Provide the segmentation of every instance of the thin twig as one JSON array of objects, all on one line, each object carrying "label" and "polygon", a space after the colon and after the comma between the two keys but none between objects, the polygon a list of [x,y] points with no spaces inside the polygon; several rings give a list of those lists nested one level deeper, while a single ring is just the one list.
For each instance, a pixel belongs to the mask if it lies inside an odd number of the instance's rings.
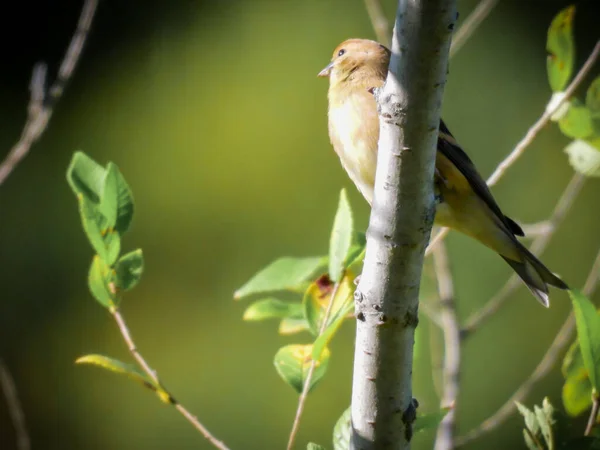
[{"label": "thin twig", "polygon": [[365,5],[374,31],[378,41],[382,44],[389,48],[391,40],[391,30],[380,1],[378,0],[365,0]]},{"label": "thin twig", "polygon": [[[530,251],[539,256],[545,249],[556,231],[564,219],[581,190],[586,180],[583,175],[576,173],[571,179],[558,201],[550,217],[547,221],[547,232],[538,236],[531,244]],[[518,287],[522,286],[519,277],[514,273],[499,291],[480,309],[467,318],[466,322],[461,332],[463,338],[468,336],[479,327],[485,320],[493,315]]]},{"label": "thin twig", "polygon": [[30,87],[30,99],[28,107],[28,117],[19,140],[11,149],[5,159],[0,164],[0,186],[28,153],[31,147],[41,136],[46,129],[54,108],[62,96],[66,85],[70,79],[76,66],[87,38],[98,4],[98,0],[86,0],[82,9],[77,26],[58,72],[57,78],[46,93],[45,89],[47,66],[43,63],[37,63],[34,67]]},{"label": "thin twig", "polygon": [[19,398],[15,383],[8,369],[0,357],[0,385],[1,389],[4,393],[8,409],[16,434],[16,445],[17,450],[29,450],[31,447],[31,443],[26,424],[25,417]]},{"label": "thin twig", "polygon": [[592,395],[592,408],[590,414],[584,434],[586,436],[590,435],[596,423],[598,414],[600,407],[600,396],[594,391]]},{"label": "thin twig", "polygon": [[[491,416],[475,428],[456,440],[456,446],[462,446],[476,439],[499,426],[507,420],[516,409],[515,402],[522,402],[529,393],[535,384],[543,378],[551,371],[555,364],[557,359],[571,342],[575,328],[575,320],[572,312],[563,324],[553,342],[535,369],[530,376],[504,404]],[[600,251],[599,251],[582,290],[587,296],[591,296],[597,287],[600,276]]]},{"label": "thin twig", "polygon": [[488,16],[497,4],[499,0],[481,0],[475,8],[464,21],[453,37],[450,52],[451,59],[462,47],[475,31]]},{"label": "thin twig", "polygon": [[[289,436],[287,446],[287,450],[291,450],[293,448],[295,440],[297,434],[307,398],[310,388],[313,375],[316,368],[317,361],[311,358],[311,363],[308,370],[301,394],[299,398],[298,404],[293,424]],[[325,331],[339,287],[340,283],[336,282],[333,287],[329,302],[326,309],[319,331],[317,338]]]},{"label": "thin twig", "polygon": [[454,435],[456,423],[456,404],[459,392],[460,361],[461,355],[460,329],[456,309],[452,276],[450,270],[446,248],[444,244],[436,246],[433,256],[437,278],[440,301],[440,314],[444,339],[443,394],[441,406],[451,408],[440,424],[435,444],[435,450],[450,450],[454,448]]},{"label": "thin twig", "polygon": [[[600,54],[600,41],[598,41],[593,50],[586,61],[570,84],[564,92],[564,96],[551,107],[546,109],[542,115],[528,131],[523,139],[517,145],[509,155],[499,164],[487,181],[488,186],[493,186],[499,181],[506,172],[522,155],[526,149],[535,139],[544,127],[550,122],[551,118],[559,109],[574,93],[596,62]],[[442,228],[430,241],[430,243],[426,251],[427,256],[432,250],[449,232],[449,228]]]},{"label": "thin twig", "polygon": [[191,413],[173,397],[160,381],[155,371],[150,366],[144,358],[139,352],[132,338],[124,319],[118,309],[114,308],[111,312],[127,346],[129,351],[142,369],[160,388],[166,392],[171,402],[175,407],[204,437],[208,441],[216,448],[220,450],[229,450],[227,446],[208,431],[208,429]]}]

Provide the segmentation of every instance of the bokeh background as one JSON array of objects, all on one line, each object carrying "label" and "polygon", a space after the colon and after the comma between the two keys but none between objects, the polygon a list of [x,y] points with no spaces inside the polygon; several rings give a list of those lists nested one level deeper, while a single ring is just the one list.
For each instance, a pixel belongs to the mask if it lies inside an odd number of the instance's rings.
[{"label": "bokeh background", "polygon": [[[129,358],[112,320],[87,292],[86,277],[92,252],[81,229],[76,202],[64,178],[72,153],[79,148],[101,162],[116,161],[133,189],[137,208],[132,231],[124,237],[124,249],[143,248],[147,266],[141,285],[125,297],[122,309],[139,347],[177,397],[233,449],[273,449],[285,446],[298,396],[278,378],[271,361],[276,349],[288,343],[309,343],[310,336],[278,337],[275,323],[247,323],[240,320],[246,305],[234,302],[231,293],[264,265],[282,255],[304,256],[325,254],[340,188],[347,185],[359,228],[366,228],[369,209],[344,174],[328,140],[326,125],[326,81],[315,77],[339,42],[348,37],[375,37],[361,0],[313,0],[101,1],[91,35],[77,71],[44,136],[0,190],[0,352],[16,381],[35,449],[186,449],[210,447],[176,412],[127,379],[89,367],[76,367],[73,360],[87,352]],[[444,118],[485,176],[507,154],[541,113],[550,95],[545,69],[545,37],[551,19],[567,1],[503,1],[452,61],[444,102]],[[554,290],[551,310],[544,310],[521,288],[499,313],[465,344],[459,419],[459,431],[466,432],[496,410],[534,368],[571,308],[567,295]],[[37,60],[47,61],[54,74],[80,14],[80,1],[14,2],[0,16],[1,55],[0,90],[0,149],[8,150],[18,137],[25,118],[30,70]],[[525,224],[546,218],[573,173],[562,150],[569,141],[551,124],[493,191],[506,213]],[[589,181],[542,259],[574,286],[581,286],[599,246],[598,180]],[[299,449],[311,440],[331,447],[331,428],[349,403],[354,326],[348,322],[333,344],[330,372],[309,398],[299,437]],[[504,282],[511,270],[497,256],[469,239],[451,233],[448,241],[461,318],[478,309]],[[439,404],[432,380],[429,334],[439,348],[439,337],[424,318],[414,374],[415,393],[422,411],[435,411]],[[575,22],[579,66],[598,37],[597,9],[591,1],[581,3]],[[467,448],[471,449],[523,448],[520,418],[516,418]],[[561,376],[558,368],[533,390],[526,403],[539,403],[546,394],[560,407]],[[0,400],[0,449],[14,449],[14,434],[4,402]],[[431,449],[433,433],[417,435],[414,449]],[[462,22],[477,2],[458,0]],[[385,10],[393,18],[396,1],[384,0]]]}]

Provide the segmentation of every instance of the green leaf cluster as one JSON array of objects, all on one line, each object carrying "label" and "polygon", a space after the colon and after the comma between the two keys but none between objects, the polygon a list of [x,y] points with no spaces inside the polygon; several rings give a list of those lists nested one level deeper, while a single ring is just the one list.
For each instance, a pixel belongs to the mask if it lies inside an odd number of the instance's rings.
[{"label": "green leaf cluster", "polygon": [[526,445],[531,450],[555,450],[556,448],[554,433],[552,428],[555,422],[554,417],[554,409],[547,398],[544,398],[541,408],[535,404],[533,411],[520,403],[516,402],[518,410],[525,420],[525,426],[523,433]]},{"label": "green leaf cluster", "polygon": [[[362,264],[366,242],[365,234],[355,231],[352,212],[345,190],[342,189],[330,237],[329,253],[325,256],[311,257],[287,257],[279,258],[260,271],[234,293],[234,298],[238,300],[260,295],[245,311],[243,317],[246,321],[279,320],[279,333],[284,335],[307,331],[312,335],[314,340],[311,344],[295,344],[284,346],[276,353],[274,361],[275,367],[281,378],[299,393],[303,390],[308,371],[314,361],[315,367],[309,388],[313,388],[325,374],[330,356],[329,344],[346,318],[350,317],[353,310],[354,272]],[[281,296],[291,294],[303,294],[296,301],[284,300]]]},{"label": "green leaf cluster", "polygon": [[117,308],[122,293],[133,288],[140,280],[143,270],[143,255],[140,248],[121,256],[121,238],[131,225],[134,211],[133,195],[129,186],[115,164],[109,162],[105,168],[82,152],[75,152],[67,172],[67,181],[77,198],[82,225],[87,238],[95,253],[89,270],[88,283],[90,291],[96,300],[103,306],[110,309]]},{"label": "green leaf cluster", "polygon": [[[576,171],[586,176],[600,176],[600,76],[593,80],[586,92],[585,101],[575,98],[565,101],[551,119],[557,123],[562,133],[573,141],[564,148],[570,163]],[[553,20],[548,30],[546,48],[548,52],[547,63],[547,71],[549,84],[554,93],[548,108],[562,100],[565,95],[564,91],[570,81],[573,74],[575,55],[575,45],[573,35],[573,21],[575,13],[575,6],[571,5],[558,13]]]}]

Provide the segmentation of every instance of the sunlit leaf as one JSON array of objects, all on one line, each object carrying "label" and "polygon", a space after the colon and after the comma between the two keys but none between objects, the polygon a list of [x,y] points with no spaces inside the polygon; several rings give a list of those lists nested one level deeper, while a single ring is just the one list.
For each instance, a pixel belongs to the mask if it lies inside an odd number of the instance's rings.
[{"label": "sunlit leaf", "polygon": [[576,372],[571,373],[565,380],[562,390],[562,399],[565,410],[570,416],[578,416],[587,411],[588,411],[592,403],[592,386],[586,369],[582,367]]},{"label": "sunlit leaf", "polygon": [[335,282],[339,281],[343,274],[347,258],[352,244],[353,234],[353,219],[352,212],[350,207],[345,189],[341,190],[338,208],[335,217],[330,240],[329,255],[329,276]]},{"label": "sunlit leaf", "polygon": [[105,173],[100,201],[98,206],[98,210],[106,220],[108,228],[114,228],[116,224],[118,209],[118,176],[116,167],[113,163],[109,163]]},{"label": "sunlit leaf", "polygon": [[298,318],[292,317],[287,317],[281,320],[278,331],[282,335],[290,335],[298,333],[304,331],[310,331],[310,326],[306,320],[303,316]]},{"label": "sunlit leaf", "polygon": [[307,450],[326,450],[325,447],[319,445],[311,442],[307,446]]},{"label": "sunlit leaf", "polygon": [[594,133],[594,125],[593,125],[591,112],[589,108],[576,99],[572,99],[566,112],[560,119],[558,122],[560,130],[567,136],[576,139],[581,139],[591,137]]},{"label": "sunlit leaf", "polygon": [[538,422],[535,413],[519,402],[515,402],[516,405],[519,412],[524,418],[526,427],[531,433],[534,437],[538,434],[540,430]]},{"label": "sunlit leaf", "polygon": [[600,138],[592,141],[575,140],[568,145],[564,150],[567,154],[569,158],[569,161],[574,170],[584,175],[592,177],[600,177],[600,150],[597,149],[600,147]]},{"label": "sunlit leaf", "polygon": [[[280,348],[276,354],[274,359],[274,363],[277,371],[284,381],[294,388],[298,393],[302,393],[312,361],[311,353],[312,351],[312,345],[302,345],[294,344]],[[309,388],[310,392],[326,373],[330,355],[330,351],[326,350],[321,354],[321,359],[317,360]]]},{"label": "sunlit leaf", "polygon": [[542,407],[535,405],[534,410],[540,430],[548,449],[550,450],[554,450],[554,438],[552,428],[555,422],[553,416],[554,410],[548,399],[544,398]]},{"label": "sunlit leaf", "polygon": [[441,422],[450,410],[449,408],[443,408],[438,411],[431,413],[417,414],[417,417],[413,426],[413,432],[415,433],[431,429],[437,428]]},{"label": "sunlit leaf", "polygon": [[578,341],[585,366],[588,371],[589,376],[592,386],[596,391],[600,390],[600,317],[597,313],[596,309],[589,299],[583,293],[573,290],[569,292],[573,305],[573,308],[576,321]]},{"label": "sunlit leaf", "polygon": [[333,432],[333,442],[334,450],[348,450],[350,447],[350,441],[352,432],[351,423],[351,407],[348,407],[342,414],[339,418],[335,425]]},{"label": "sunlit leaf", "polygon": [[[321,329],[325,315],[333,293],[335,285],[325,274],[319,278],[309,286],[305,293],[303,300],[304,315],[310,326],[311,331],[316,337]],[[327,326],[334,321],[342,307],[353,298],[354,286],[352,280],[352,275],[347,273],[339,284],[331,309]]]},{"label": "sunlit leaf", "polygon": [[272,263],[252,277],[249,281],[234,293],[234,298],[237,300],[255,294],[259,294],[277,291],[282,291],[303,292],[308,285],[308,281],[319,270],[324,268],[327,263],[327,258],[319,257],[297,258],[289,257],[285,257],[277,260]]},{"label": "sunlit leaf", "polygon": [[551,24],[548,31],[546,49],[548,53],[547,62],[547,68],[549,83],[552,91],[556,92],[564,90],[571,77],[573,70],[575,56],[575,52],[572,27],[575,10],[575,6],[569,6],[556,15]]},{"label": "sunlit leaf", "polygon": [[88,277],[88,285],[91,293],[101,305],[109,309],[116,306],[116,295],[111,290],[109,284],[111,281],[111,269],[99,256],[95,255],[89,270]]},{"label": "sunlit leaf", "polygon": [[137,285],[143,273],[144,265],[143,253],[141,249],[137,249],[122,256],[117,262],[115,266],[116,277],[115,280],[116,285],[119,290],[126,291],[131,289]]},{"label": "sunlit leaf", "polygon": [[291,317],[302,318],[302,304],[298,302],[288,302],[273,298],[266,298],[253,303],[244,311],[243,319],[247,321],[260,321],[268,319],[276,318],[283,319],[281,318]]},{"label": "sunlit leaf", "polygon": [[167,403],[174,403],[174,401],[170,395],[160,386],[153,381],[148,375],[141,371],[136,367],[130,364],[124,363],[116,359],[96,354],[90,354],[78,358],[75,362],[78,364],[85,364],[94,365],[116,373],[122,374],[141,384],[145,387],[150,389],[156,393],[163,402]]},{"label": "sunlit leaf", "polygon": [[75,152],[71,160],[67,173],[67,180],[72,189],[77,196],[81,195],[88,200],[96,204],[100,202],[104,180],[106,173],[106,169],[82,152]]}]

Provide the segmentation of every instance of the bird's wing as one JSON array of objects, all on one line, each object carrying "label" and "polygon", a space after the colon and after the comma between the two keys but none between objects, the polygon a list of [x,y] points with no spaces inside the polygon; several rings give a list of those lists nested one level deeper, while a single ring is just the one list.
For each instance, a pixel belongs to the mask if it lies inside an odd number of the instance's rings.
[{"label": "bird's wing", "polygon": [[455,165],[458,170],[462,173],[477,196],[482,199],[489,208],[512,233],[518,236],[525,236],[519,225],[509,218],[504,215],[492,195],[486,183],[479,174],[473,163],[459,145],[446,126],[443,121],[440,121],[438,144],[437,148],[443,155]]}]

